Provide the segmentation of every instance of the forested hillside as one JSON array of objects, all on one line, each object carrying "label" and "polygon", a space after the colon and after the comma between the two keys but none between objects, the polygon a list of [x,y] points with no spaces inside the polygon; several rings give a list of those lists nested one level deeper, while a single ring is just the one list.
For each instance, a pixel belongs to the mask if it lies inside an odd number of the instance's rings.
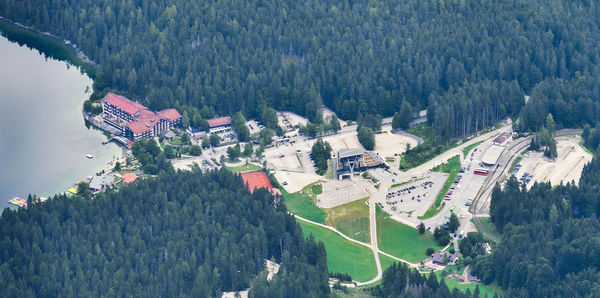
[{"label": "forested hillside", "polygon": [[495,189],[493,193],[490,212],[492,221],[502,233],[502,240],[492,254],[476,258],[473,265],[477,276],[485,282],[497,281],[506,291],[508,297],[598,297],[600,293],[600,221],[597,217],[600,213],[600,160],[596,157],[591,163],[585,166],[579,187],[571,185],[552,187],[548,184],[536,184],[529,191],[521,190],[514,178],[509,181],[505,190]]},{"label": "forested hillside", "polygon": [[[323,297],[329,294],[327,265],[324,246],[303,238],[300,228],[292,217],[285,213],[285,206],[264,190],[258,190],[251,194],[244,188],[241,178],[225,170],[203,174],[197,170],[192,172],[162,173],[157,177],[134,183],[119,190],[97,194],[93,200],[72,197],[58,196],[43,204],[34,205],[28,210],[13,211],[7,208],[0,218],[0,297],[90,297],[113,296],[138,297],[218,297],[222,291],[243,290],[256,283],[255,297],[276,297],[285,292],[287,297]],[[271,282],[266,283],[265,276],[256,277],[259,272],[265,271],[265,259],[272,259],[283,265]]]},{"label": "forested hillside", "polygon": [[[248,116],[257,118],[265,106],[311,116],[322,101],[344,119],[356,119],[359,114],[378,114],[390,116],[399,109],[404,98],[417,110],[428,107],[430,122],[442,136],[461,136],[485,127],[508,115],[519,115],[525,94],[533,93],[530,109],[525,114],[529,128],[536,128],[536,109],[545,118],[547,110],[565,113],[564,117],[554,114],[559,125],[573,125],[598,119],[599,79],[600,10],[596,2],[583,0],[567,1],[520,0],[516,1],[435,1],[431,0],[385,1],[290,1],[203,1],[169,0],[142,1],[92,0],[0,0],[0,15],[72,41],[100,66],[95,84],[97,97],[107,90],[114,90],[146,103],[155,109],[187,105],[202,109],[206,113],[233,114],[240,109]],[[546,85],[564,84],[564,91],[558,99],[543,86],[535,87],[540,82]]]}]

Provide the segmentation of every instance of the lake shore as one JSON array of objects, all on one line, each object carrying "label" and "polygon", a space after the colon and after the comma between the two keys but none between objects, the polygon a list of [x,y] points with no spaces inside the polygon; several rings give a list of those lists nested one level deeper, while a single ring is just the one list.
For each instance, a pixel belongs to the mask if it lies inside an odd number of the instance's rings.
[{"label": "lake shore", "polygon": [[[9,23],[4,19],[0,19],[0,46],[3,54],[0,58],[4,71],[0,78],[3,83],[0,90],[0,102],[3,106],[0,127],[11,127],[0,132],[0,162],[6,170],[0,174],[0,202],[6,207],[11,206],[7,201],[16,196],[27,198],[28,193],[49,197],[59,193],[63,193],[79,179],[104,171],[109,172],[114,167],[115,159],[122,160],[124,151],[119,145],[110,143],[102,146],[107,137],[99,130],[88,127],[82,114],[83,103],[90,98],[93,81],[89,73],[78,66],[79,62],[68,61],[68,57],[77,58],[73,49],[52,37]],[[87,154],[95,155],[93,159],[86,158]],[[30,88],[33,83],[36,87]],[[70,51],[70,56],[65,53]]]}]

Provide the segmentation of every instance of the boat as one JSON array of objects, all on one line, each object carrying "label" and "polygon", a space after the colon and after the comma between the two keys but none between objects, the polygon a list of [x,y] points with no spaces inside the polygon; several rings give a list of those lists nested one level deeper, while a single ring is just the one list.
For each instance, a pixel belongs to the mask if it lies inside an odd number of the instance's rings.
[{"label": "boat", "polygon": [[90,154],[88,154],[85,156],[89,159],[95,158],[94,157],[94,156]]}]

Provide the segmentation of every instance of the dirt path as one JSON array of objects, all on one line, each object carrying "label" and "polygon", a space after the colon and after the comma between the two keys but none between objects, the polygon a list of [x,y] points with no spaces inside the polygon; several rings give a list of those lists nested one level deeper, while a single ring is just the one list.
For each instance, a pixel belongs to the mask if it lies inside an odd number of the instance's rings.
[{"label": "dirt path", "polygon": [[[359,286],[371,284],[376,282],[382,278],[382,269],[379,258],[379,254],[381,254],[400,262],[407,264],[410,268],[417,268],[418,264],[413,263],[379,250],[377,244],[376,228],[375,213],[375,201],[371,201],[374,202],[370,206],[370,223],[372,222],[371,228],[371,232],[376,236],[371,235],[371,244],[364,243],[351,238],[337,230],[336,228],[312,221],[291,213],[294,217],[298,219],[318,226],[332,231],[336,233],[345,239],[352,242],[371,249],[377,265],[378,273],[373,279],[366,282],[355,282]],[[371,215],[371,208],[374,211]],[[375,246],[372,244],[375,243]]]}]

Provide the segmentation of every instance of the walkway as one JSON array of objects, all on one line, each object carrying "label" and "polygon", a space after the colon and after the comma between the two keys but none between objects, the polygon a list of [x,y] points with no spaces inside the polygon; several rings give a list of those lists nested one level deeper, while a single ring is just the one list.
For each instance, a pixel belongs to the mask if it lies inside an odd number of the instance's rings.
[{"label": "walkway", "polygon": [[407,264],[410,268],[417,268],[419,264],[412,263],[403,259],[397,257],[382,251],[378,249],[377,242],[376,226],[375,211],[375,202],[372,200],[370,200],[370,225],[371,241],[371,245],[356,240],[349,237],[333,227],[312,221],[291,213],[294,217],[298,219],[318,226],[332,231],[336,233],[345,239],[352,242],[365,247],[371,249],[375,259],[378,272],[377,276],[370,280],[366,282],[357,282],[356,284],[359,286],[371,284],[376,282],[382,278],[383,271],[380,262],[379,258],[379,254],[381,254],[400,262]]}]

